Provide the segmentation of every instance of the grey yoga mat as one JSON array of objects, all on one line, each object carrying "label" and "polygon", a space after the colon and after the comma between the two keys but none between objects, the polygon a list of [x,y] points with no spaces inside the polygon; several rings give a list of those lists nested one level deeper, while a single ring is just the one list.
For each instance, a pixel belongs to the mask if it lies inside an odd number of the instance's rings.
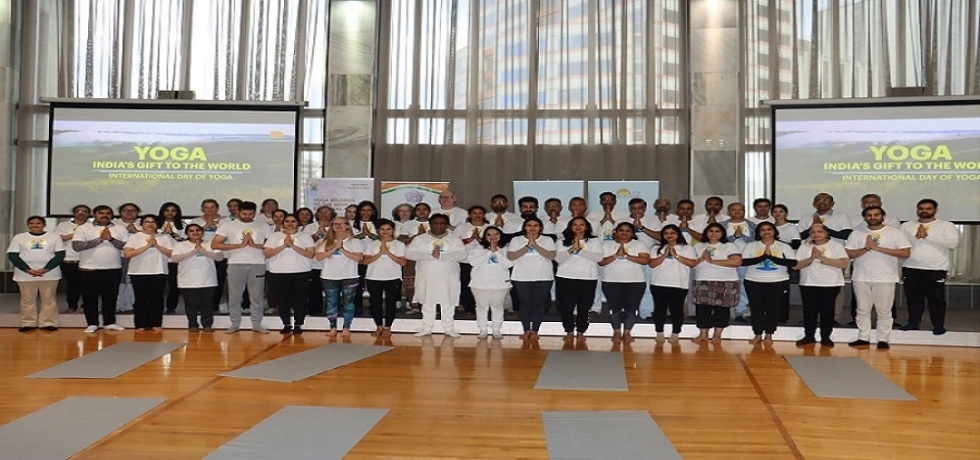
[{"label": "grey yoga mat", "polygon": [[77,378],[100,379],[112,379],[185,346],[183,342],[126,342],[116,344],[95,352],[43,370],[27,376],[27,378]]},{"label": "grey yoga mat", "polygon": [[859,358],[796,356],[785,356],[787,361],[813,393],[816,397],[889,400],[914,401],[917,399]]},{"label": "grey yoga mat", "polygon": [[65,459],[74,455],[165,401],[164,398],[69,397],[0,427],[0,456],[22,460],[41,459]]},{"label": "grey yoga mat", "polygon": [[292,460],[309,459],[340,459],[350,451],[387,413],[388,409],[370,409],[294,406],[287,406],[222,446],[205,458],[211,460],[288,459]]},{"label": "grey yoga mat", "polygon": [[644,459],[670,460],[682,458],[647,411],[610,411],[608,412],[543,412],[542,415],[549,457],[554,460]]},{"label": "grey yoga mat", "polygon": [[622,353],[616,352],[572,351],[550,351],[539,375],[534,389],[581,390],[610,391],[628,391],[625,371],[625,367]]},{"label": "grey yoga mat", "polygon": [[379,354],[392,350],[393,347],[366,345],[342,344],[329,344],[302,352],[220,374],[221,376],[282,382],[294,382]]}]

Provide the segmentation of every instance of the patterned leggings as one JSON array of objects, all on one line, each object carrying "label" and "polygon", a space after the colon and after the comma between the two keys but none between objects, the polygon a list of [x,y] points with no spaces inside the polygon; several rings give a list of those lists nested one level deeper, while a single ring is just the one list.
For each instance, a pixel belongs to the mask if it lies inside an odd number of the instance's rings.
[{"label": "patterned leggings", "polygon": [[331,328],[336,328],[339,308],[342,307],[344,322],[343,328],[348,329],[351,327],[356,311],[354,301],[359,284],[359,278],[353,278],[342,280],[332,280],[322,279],[323,290],[326,308],[326,312]]}]

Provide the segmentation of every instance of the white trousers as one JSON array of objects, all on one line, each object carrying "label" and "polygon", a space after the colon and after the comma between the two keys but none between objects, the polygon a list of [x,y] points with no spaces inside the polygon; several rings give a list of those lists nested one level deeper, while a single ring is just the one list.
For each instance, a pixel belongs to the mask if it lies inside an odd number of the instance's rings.
[{"label": "white trousers", "polygon": [[487,314],[489,309],[491,317],[492,328],[494,332],[499,332],[502,328],[504,313],[504,300],[511,289],[485,289],[471,288],[476,302],[476,320],[479,331],[486,331],[488,324]]},{"label": "white trousers", "polygon": [[857,316],[855,320],[859,331],[858,340],[870,341],[872,307],[877,313],[877,342],[888,342],[893,323],[891,312],[894,299],[896,282],[879,282],[853,281],[852,286],[857,303]]},{"label": "white trousers", "polygon": [[428,331],[432,331],[433,326],[436,315],[436,305],[440,305],[441,321],[444,332],[448,332],[454,329],[454,321],[455,307],[451,301],[439,304],[433,303],[422,303],[421,308],[422,314],[423,330]]}]

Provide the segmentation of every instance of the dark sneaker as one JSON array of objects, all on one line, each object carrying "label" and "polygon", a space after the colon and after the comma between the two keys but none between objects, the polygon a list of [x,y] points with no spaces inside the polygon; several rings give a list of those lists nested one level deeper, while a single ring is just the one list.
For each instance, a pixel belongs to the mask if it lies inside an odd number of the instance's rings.
[{"label": "dark sneaker", "polygon": [[800,347],[805,346],[812,345],[816,343],[816,341],[814,337],[807,336],[797,341],[796,342],[796,346]]},{"label": "dark sneaker", "polygon": [[835,344],[830,338],[825,338],[820,341],[821,346],[826,347],[833,348]]},{"label": "dark sneaker", "polygon": [[948,331],[942,326],[937,326],[933,328],[933,335],[942,335],[946,333]]},{"label": "dark sneaker", "polygon": [[34,330],[38,328],[37,327],[25,326],[18,328],[18,332],[29,332]]},{"label": "dark sneaker", "polygon": [[899,329],[903,331],[909,331],[917,330],[921,329],[919,323],[915,323],[911,322],[899,328]]},{"label": "dark sneaker", "polygon": [[279,330],[280,334],[287,335],[292,333],[292,327],[290,326],[285,326],[280,331]]},{"label": "dark sneaker", "polygon": [[870,342],[865,340],[856,340],[847,344],[851,347],[855,347],[856,348],[861,347],[865,347],[870,346]]},{"label": "dark sneaker", "polygon": [[303,331],[301,326],[294,326],[293,329],[292,333],[295,335],[300,335],[304,332]]},{"label": "dark sneaker", "polygon": [[877,344],[877,349],[881,350],[885,350],[890,349],[890,345],[886,342],[879,341]]}]

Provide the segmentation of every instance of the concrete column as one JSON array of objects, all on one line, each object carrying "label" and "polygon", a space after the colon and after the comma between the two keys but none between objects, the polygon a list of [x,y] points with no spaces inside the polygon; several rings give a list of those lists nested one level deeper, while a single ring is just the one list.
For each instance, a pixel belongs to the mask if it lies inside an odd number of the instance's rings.
[{"label": "concrete column", "polygon": [[722,196],[727,203],[734,200],[741,194],[738,144],[739,122],[738,109],[740,96],[738,81],[739,58],[738,2],[734,0],[691,0],[689,4],[690,10],[690,21],[691,159],[691,186],[690,195],[696,204],[697,212],[702,212],[701,205],[707,196],[716,195]]}]

